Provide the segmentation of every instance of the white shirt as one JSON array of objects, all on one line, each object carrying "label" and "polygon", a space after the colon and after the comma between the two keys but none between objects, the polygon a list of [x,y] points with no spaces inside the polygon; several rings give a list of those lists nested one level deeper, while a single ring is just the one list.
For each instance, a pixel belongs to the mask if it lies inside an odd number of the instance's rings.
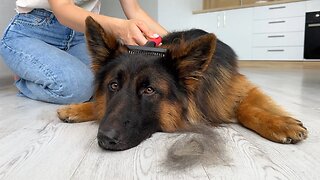
[{"label": "white shirt", "polygon": [[[51,11],[48,0],[16,0],[16,11],[19,13],[27,13],[31,11],[36,8],[40,8],[45,9]],[[74,1],[76,5],[85,9],[89,11],[99,13],[101,4],[100,0],[74,0]]]}]

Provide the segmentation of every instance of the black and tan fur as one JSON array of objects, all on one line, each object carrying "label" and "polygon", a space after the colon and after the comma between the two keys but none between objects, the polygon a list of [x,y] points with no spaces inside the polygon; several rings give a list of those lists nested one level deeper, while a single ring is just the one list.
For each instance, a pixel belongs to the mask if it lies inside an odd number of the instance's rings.
[{"label": "black and tan fur", "polygon": [[307,131],[301,122],[290,116],[272,101],[269,97],[264,94],[243,75],[238,72],[236,55],[230,47],[217,39],[215,35],[204,31],[195,29],[171,33],[164,37],[162,48],[168,49],[165,57],[141,55],[130,55],[126,46],[121,44],[112,34],[103,30],[99,24],[89,17],[86,21],[86,34],[88,46],[93,62],[92,69],[95,75],[95,85],[96,89],[93,102],[69,105],[58,110],[58,115],[61,120],[68,122],[98,121],[100,123],[98,135],[98,142],[101,147],[111,150],[122,150],[134,147],[157,131],[173,132],[188,128],[196,124],[214,125],[222,123],[238,123],[254,131],[263,137],[275,142],[284,143],[295,143],[307,138]]}]

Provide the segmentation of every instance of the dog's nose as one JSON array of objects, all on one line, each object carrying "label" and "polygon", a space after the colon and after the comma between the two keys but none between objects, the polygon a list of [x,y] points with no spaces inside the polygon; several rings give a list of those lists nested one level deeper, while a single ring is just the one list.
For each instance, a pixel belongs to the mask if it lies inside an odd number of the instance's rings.
[{"label": "dog's nose", "polygon": [[111,148],[119,143],[118,136],[119,138],[119,133],[115,130],[113,129],[105,131],[99,130],[97,137],[99,145],[104,148],[109,149],[113,149]]}]

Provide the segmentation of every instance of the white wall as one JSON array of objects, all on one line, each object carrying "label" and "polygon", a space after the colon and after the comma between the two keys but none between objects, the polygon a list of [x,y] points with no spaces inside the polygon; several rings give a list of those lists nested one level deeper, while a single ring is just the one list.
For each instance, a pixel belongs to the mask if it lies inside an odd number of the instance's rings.
[{"label": "white wall", "polygon": [[193,14],[192,16],[192,11],[196,10],[200,10],[202,7],[202,1],[200,0],[158,0],[158,22],[163,26],[169,31],[173,31],[182,30],[193,28],[197,28],[197,26]]},{"label": "white wall", "polygon": [[[0,35],[2,38],[3,33],[12,17],[15,15],[15,9],[14,11],[15,5],[15,1],[13,0],[1,0],[0,7]],[[0,55],[0,81],[1,81],[9,76],[12,76],[10,71],[6,66],[3,61],[2,57]],[[0,83],[1,85],[1,82]]]},{"label": "white wall", "polygon": [[102,0],[101,13],[102,14],[114,17],[121,18],[125,18],[125,16],[121,8],[120,3],[118,0]]},{"label": "white wall", "polygon": [[[138,0],[141,6],[152,18],[160,23],[164,27],[169,31],[189,29],[192,28],[196,28],[198,23],[194,22],[194,19],[192,15],[192,10],[200,10],[202,7],[202,0]],[[114,17],[125,18],[125,16],[121,8],[120,4],[118,0],[106,0],[102,2],[101,13],[110,16]]]},{"label": "white wall", "polygon": [[[101,14],[102,14],[114,17],[122,18],[126,18],[121,8],[121,6],[119,0],[102,0]],[[158,4],[158,0],[139,0],[139,2],[141,6],[153,19],[157,20],[158,18],[158,8],[157,10]]]}]

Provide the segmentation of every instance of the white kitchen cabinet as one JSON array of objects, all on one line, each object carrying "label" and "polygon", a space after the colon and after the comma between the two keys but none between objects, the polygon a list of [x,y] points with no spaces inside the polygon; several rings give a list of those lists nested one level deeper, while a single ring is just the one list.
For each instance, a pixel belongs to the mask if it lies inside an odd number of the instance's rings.
[{"label": "white kitchen cabinet", "polygon": [[306,1],[300,1],[302,2],[289,3],[259,7],[255,7],[253,13],[254,16],[253,21],[253,32],[252,36],[253,40],[252,47],[252,59],[255,60],[303,60],[304,35],[305,23]]},{"label": "white kitchen cabinet", "polygon": [[320,11],[320,0],[308,0],[306,3],[306,11],[309,12]]},{"label": "white kitchen cabinet", "polygon": [[299,61],[303,60],[300,58],[303,57],[303,48],[297,46],[295,47],[282,46],[280,47],[254,47],[253,50],[253,55],[254,59],[252,60],[275,60],[290,61],[294,60],[295,61]]},{"label": "white kitchen cabinet", "polygon": [[227,11],[211,12],[202,14],[198,14],[194,15],[194,23],[198,29],[199,28],[206,30],[206,31],[215,33],[219,39],[227,44],[234,49],[240,60],[244,60],[251,59],[252,43],[252,15],[253,11],[252,8],[243,8],[245,9],[225,10]]},{"label": "white kitchen cabinet", "polygon": [[302,17],[277,18],[275,19],[255,20],[253,23],[253,33],[265,33],[284,32],[299,32],[304,31],[305,16],[301,16]]},{"label": "white kitchen cabinet", "polygon": [[270,19],[288,17],[299,17],[304,16],[305,12],[305,2],[301,1],[303,2],[288,3],[280,4],[265,6],[255,7],[254,10],[254,19]]},{"label": "white kitchen cabinet", "polygon": [[193,22],[192,24],[193,28],[197,28],[202,29],[208,32],[213,33],[217,35],[220,27],[220,20],[218,19],[219,15],[219,12],[209,12],[211,13],[207,13],[195,14],[193,17]]},{"label": "white kitchen cabinet", "polygon": [[252,43],[253,47],[268,47],[291,46],[298,46],[300,47],[304,45],[304,32],[300,32],[286,32],[274,33],[270,33],[254,34],[253,37],[253,41]]},{"label": "white kitchen cabinet", "polygon": [[158,9],[157,16],[157,21],[170,31],[181,30],[185,30],[193,28],[199,28],[216,34],[218,38],[233,48],[241,60],[303,60],[304,35],[305,23],[305,15],[306,11],[320,10],[320,0],[312,0],[279,4],[236,9],[192,14],[192,10],[197,10],[201,8],[201,1],[197,0],[177,0],[173,1],[167,0],[157,0]]},{"label": "white kitchen cabinet", "polygon": [[220,11],[194,15],[194,20],[198,27],[214,33],[216,34],[218,38],[233,48],[238,55],[240,60],[303,60],[304,33],[305,23],[306,1],[302,1],[300,2],[288,3],[239,9]]},{"label": "white kitchen cabinet", "polygon": [[217,19],[221,21],[218,29],[217,36],[224,42],[234,49],[240,60],[247,60],[252,58],[252,20],[253,8],[244,8],[242,9],[228,10],[219,13],[221,17]]}]

